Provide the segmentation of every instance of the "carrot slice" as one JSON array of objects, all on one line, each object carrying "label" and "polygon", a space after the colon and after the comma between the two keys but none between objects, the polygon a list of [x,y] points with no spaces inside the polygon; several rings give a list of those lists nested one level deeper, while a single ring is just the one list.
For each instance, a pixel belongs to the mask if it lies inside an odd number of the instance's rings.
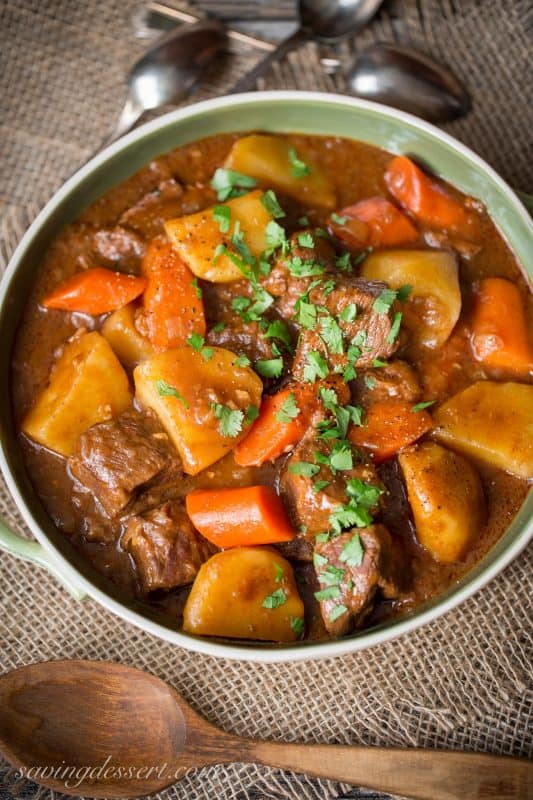
[{"label": "carrot slice", "polygon": [[248,487],[213,490],[199,490],[189,493],[186,498],[186,510],[193,524],[204,537],[214,544],[223,548],[291,541],[295,535],[289,522],[281,500],[272,487],[257,485]]},{"label": "carrot slice", "polygon": [[480,281],[475,296],[472,320],[471,346],[475,358],[486,366],[503,369],[522,377],[527,377],[533,369],[533,347],[528,334],[528,326],[524,307],[518,286],[505,279],[499,278],[488,278]]},{"label": "carrot slice", "polygon": [[[332,223],[333,233],[348,245],[359,247],[365,246],[380,247],[396,246],[416,241],[419,237],[418,231],[406,216],[394,205],[385,198],[376,196],[361,201],[345,208],[340,213],[341,218],[347,218],[344,223]],[[361,242],[361,234],[365,236]]]},{"label": "carrot slice", "polygon": [[[314,407],[312,400],[312,394],[309,388],[304,386],[298,386],[285,389],[272,396],[267,396],[263,398],[259,415],[251,427],[248,434],[237,446],[234,450],[234,459],[239,466],[259,466],[265,462],[273,460],[288,450],[299,441],[307,429]],[[286,422],[278,420],[278,415],[283,415],[282,408],[289,399],[292,394],[299,412],[295,418]]]},{"label": "carrot slice", "polygon": [[413,405],[399,399],[391,399],[374,403],[368,407],[362,426],[352,426],[348,435],[350,440],[353,444],[367,448],[373,452],[376,463],[386,460],[396,454],[401,448],[414,442],[433,427],[432,417],[426,410],[413,411]]},{"label": "carrot slice", "polygon": [[196,284],[196,279],[169,242],[156,238],[150,244],[143,259],[142,270],[147,279],[147,286],[143,296],[143,308],[145,317],[147,337],[157,350],[164,350],[183,345],[191,333],[205,334],[206,327],[203,303],[201,297],[201,291]]},{"label": "carrot slice", "polygon": [[392,196],[406,209],[422,222],[430,226],[440,228],[451,228],[455,230],[472,226],[472,215],[468,213],[463,204],[449,195],[440,185],[430,178],[406,156],[397,156],[388,165],[384,176],[386,184]]},{"label": "carrot slice", "polygon": [[76,274],[62,283],[49,295],[42,301],[41,305],[49,309],[54,309],[98,315],[119,309],[134,300],[144,291],[146,284],[146,279],[102,268],[92,268]]}]

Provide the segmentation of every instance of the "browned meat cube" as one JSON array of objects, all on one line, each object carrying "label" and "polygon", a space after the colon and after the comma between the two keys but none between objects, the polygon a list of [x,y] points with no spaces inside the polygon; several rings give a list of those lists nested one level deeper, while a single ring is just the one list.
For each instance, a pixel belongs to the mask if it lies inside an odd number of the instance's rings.
[{"label": "browned meat cube", "polygon": [[138,202],[123,213],[120,219],[120,223],[135,230],[148,239],[151,239],[164,232],[164,222],[170,219],[195,212],[212,203],[214,199],[214,193],[208,188],[201,189],[194,186],[184,186],[173,177],[161,181],[157,188],[144,195]]},{"label": "browned meat cube", "polygon": [[139,271],[141,262],[146,246],[144,241],[137,233],[120,226],[109,228],[100,228],[94,235],[94,243],[96,254],[100,261],[100,265],[112,268],[119,268],[126,271],[135,273]]},{"label": "browned meat cube", "polygon": [[375,402],[388,400],[393,398],[415,403],[421,397],[421,388],[415,371],[409,364],[396,358],[384,366],[366,370],[351,384],[354,399],[359,403]]},{"label": "browned meat cube", "polygon": [[130,517],[121,543],[123,548],[131,553],[136,565],[140,583],[140,594],[147,594],[158,589],[168,589],[192,583],[200,567],[216,549],[194,529],[186,513],[182,501],[170,501],[141,515]]},{"label": "browned meat cube", "polygon": [[320,590],[318,596],[325,625],[329,635],[340,636],[361,625],[371,608],[378,587],[386,598],[392,598],[399,595],[395,575],[396,568],[392,540],[386,528],[380,524],[344,533],[316,545],[314,559]]},{"label": "browned meat cube", "polygon": [[225,348],[239,354],[244,354],[253,362],[262,359],[270,359],[274,357],[272,346],[273,339],[265,337],[257,322],[251,322],[247,323],[241,320],[235,320],[230,324],[226,325],[222,330],[215,330],[211,329],[207,335],[207,343]]},{"label": "browned meat cube", "polygon": [[78,441],[75,453],[68,460],[69,469],[72,475],[93,494],[110,518],[120,513],[134,497],[134,493],[154,478],[177,457],[170,444],[166,435],[153,415],[128,412],[115,419],[94,425],[83,434]]},{"label": "browned meat cube", "polygon": [[[330,370],[342,370],[351,362],[355,368],[370,367],[375,359],[388,359],[398,347],[398,340],[389,341],[393,319],[393,309],[380,313],[373,310],[374,302],[387,286],[383,283],[344,276],[336,278],[334,288],[328,292],[321,286],[312,289],[309,296],[310,303],[323,307],[338,321],[344,340],[342,353],[336,353],[324,342],[319,318],[316,328],[304,330],[300,337],[293,364],[293,372],[297,379],[304,380],[304,371],[310,352],[317,352],[326,359]],[[350,311],[353,306],[356,310],[355,314],[348,314],[348,319],[343,319],[343,312]],[[351,355],[348,350],[349,346],[357,348]]]},{"label": "browned meat cube", "polygon": [[[355,464],[353,469],[334,475],[327,466],[316,464],[315,452],[328,456],[332,443],[318,438],[314,430],[310,429],[285,463],[280,479],[280,493],[299,537],[310,540],[319,533],[326,531],[331,527],[330,516],[339,506],[347,503],[349,499],[345,489],[346,480],[356,478],[375,486],[381,486],[375,468],[370,464]],[[317,471],[311,476],[307,474],[297,474],[290,469],[300,462],[316,465]],[[318,481],[328,482],[326,486],[315,492]],[[299,548],[300,558],[306,554],[306,548]]]}]

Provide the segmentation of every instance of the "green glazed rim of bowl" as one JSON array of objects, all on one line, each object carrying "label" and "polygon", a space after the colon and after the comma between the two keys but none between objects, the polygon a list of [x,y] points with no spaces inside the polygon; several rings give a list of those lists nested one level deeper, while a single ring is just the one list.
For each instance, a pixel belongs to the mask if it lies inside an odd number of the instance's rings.
[{"label": "green glazed rim of bowl", "polygon": [[[15,327],[24,304],[25,286],[46,247],[59,231],[112,186],[117,185],[155,157],[181,145],[216,133],[255,130],[337,136],[365,141],[394,153],[411,155],[464,192],[482,200],[529,277],[533,278],[533,222],[518,198],[498,174],[477,155],[449,135],[415,117],[383,105],[334,94],[292,91],[271,91],[229,96],[201,102],[172,112],[142,126],[103,150],[69,179],[42,210],[19,243],[0,285],[0,335],[4,346],[0,355],[0,371],[7,379]],[[413,613],[335,641],[294,643],[281,645],[222,641],[189,635],[153,619],[136,604],[117,599],[92,576],[87,577],[79,558],[68,545],[63,547],[45,513],[25,474],[14,436],[9,400],[4,400],[0,410],[0,465],[10,492],[38,544],[20,540],[23,544],[16,547],[12,533],[9,551],[46,565],[80,596],[83,592],[123,619],[156,636],[190,650],[214,656],[267,663],[337,656],[388,641],[436,619],[475,593],[505,567],[522,550],[533,535],[533,491],[529,495],[501,539],[463,579]]]}]

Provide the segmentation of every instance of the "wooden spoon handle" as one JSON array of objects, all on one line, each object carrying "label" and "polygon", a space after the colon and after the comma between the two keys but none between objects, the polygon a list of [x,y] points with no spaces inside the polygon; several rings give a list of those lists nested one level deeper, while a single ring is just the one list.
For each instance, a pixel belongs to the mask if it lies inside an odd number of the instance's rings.
[{"label": "wooden spoon handle", "polygon": [[262,764],[354,784],[419,800],[525,800],[533,796],[533,766],[526,760],[482,754],[414,749],[388,749],[368,747],[333,745],[308,745],[255,742],[250,755],[253,760]]}]

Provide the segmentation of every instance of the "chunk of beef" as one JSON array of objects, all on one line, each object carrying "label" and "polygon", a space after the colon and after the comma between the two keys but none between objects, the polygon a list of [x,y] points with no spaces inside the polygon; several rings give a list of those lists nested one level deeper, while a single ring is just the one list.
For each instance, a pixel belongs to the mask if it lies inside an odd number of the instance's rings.
[{"label": "chunk of beef", "polygon": [[[317,437],[316,432],[311,428],[287,460],[280,476],[280,493],[299,537],[311,541],[317,534],[330,529],[330,516],[335,509],[348,502],[345,485],[347,479],[356,478],[373,485],[379,485],[376,470],[372,464],[355,464],[352,470],[333,475],[327,466],[317,464],[319,471],[311,477],[291,472],[289,467],[299,462],[316,463],[315,455],[317,451],[323,455],[329,455],[332,443]],[[316,481],[328,481],[328,485],[320,491],[314,491]],[[306,550],[302,548],[304,556]]]},{"label": "chunk of beef", "polygon": [[[374,311],[373,306],[376,299],[386,287],[384,283],[345,276],[341,276],[336,279],[333,290],[328,292],[321,285],[312,289],[309,296],[310,301],[317,306],[325,307],[330,314],[338,320],[344,339],[344,353],[334,353],[326,345],[321,335],[320,321],[314,329],[306,329],[301,333],[293,365],[293,371],[297,379],[303,380],[304,370],[309,352],[319,352],[327,361],[330,369],[344,370],[348,363],[348,351],[351,345],[350,362],[357,368],[371,367],[374,359],[388,359],[398,347],[398,341],[390,342],[388,338],[391,331],[393,316],[392,308],[382,314]],[[356,306],[356,317],[349,322],[342,319],[342,312],[349,306]]]},{"label": "chunk of beef", "polygon": [[381,367],[366,370],[351,383],[352,394],[355,401],[364,405],[368,402],[377,402],[392,399],[398,399],[414,403],[421,397],[421,388],[416,374],[413,368],[404,361],[396,359]]},{"label": "chunk of beef", "polygon": [[123,548],[131,554],[136,564],[140,583],[140,593],[147,594],[158,589],[168,589],[192,583],[200,567],[215,550],[193,527],[186,513],[182,501],[169,501],[143,514],[130,517],[121,542]]},{"label": "chunk of beef", "polygon": [[115,419],[94,425],[79,438],[75,453],[68,459],[70,474],[93,494],[109,517],[117,516],[134,497],[134,493],[158,475],[177,458],[166,435],[153,415],[127,412]]},{"label": "chunk of beef", "polygon": [[120,218],[120,224],[133,229],[148,239],[153,238],[163,232],[164,221],[187,214],[194,213],[214,201],[214,194],[211,189],[192,186],[184,186],[172,176],[160,182],[157,188],[147,193],[134,205],[126,210]]},{"label": "chunk of beef", "polygon": [[253,362],[260,359],[270,359],[274,357],[271,338],[266,338],[257,322],[245,322],[239,318],[237,318],[221,330],[210,330],[206,336],[208,344],[225,348],[239,354],[244,354]]},{"label": "chunk of beef", "polygon": [[111,228],[101,228],[94,233],[94,245],[96,253],[101,265],[115,268],[119,267],[126,272],[138,273],[140,269],[140,263],[146,247],[144,240],[136,233],[119,225]]},{"label": "chunk of beef", "polygon": [[[288,321],[293,319],[295,312],[295,304],[299,297],[306,293],[312,281],[320,277],[330,277],[335,265],[335,250],[328,240],[314,235],[312,231],[295,233],[290,239],[291,247],[289,255],[280,257],[268,275],[262,282],[263,287],[276,299],[275,307],[281,316]],[[322,274],[305,277],[298,277],[298,273],[306,265],[317,265]],[[314,247],[304,247],[298,243],[298,237],[303,233],[308,233],[313,237]]]},{"label": "chunk of beef", "polygon": [[392,540],[387,530],[383,525],[379,524],[347,532],[316,545],[314,561],[321,590],[330,595],[320,601],[321,611],[327,631],[331,636],[340,636],[346,634],[354,627],[360,627],[372,607],[376,592],[379,588],[385,598],[392,598],[398,595],[397,581],[395,576],[396,568]]}]

